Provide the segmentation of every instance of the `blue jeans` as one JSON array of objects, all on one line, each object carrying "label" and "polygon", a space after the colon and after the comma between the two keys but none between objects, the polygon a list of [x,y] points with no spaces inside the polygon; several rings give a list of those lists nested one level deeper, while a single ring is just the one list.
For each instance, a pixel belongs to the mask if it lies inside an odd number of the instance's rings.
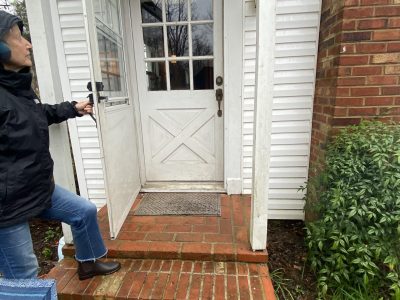
[{"label": "blue jeans", "polygon": [[[52,198],[52,207],[42,212],[38,217],[44,219],[60,221],[70,225],[74,241],[76,252],[75,258],[79,261],[92,261],[104,256],[107,252],[97,222],[97,210],[95,205],[87,200],[56,185]],[[35,278],[38,273],[38,264],[37,259],[34,253],[30,231],[28,222],[23,223],[4,228],[0,228],[0,272],[5,278],[14,279]]]}]

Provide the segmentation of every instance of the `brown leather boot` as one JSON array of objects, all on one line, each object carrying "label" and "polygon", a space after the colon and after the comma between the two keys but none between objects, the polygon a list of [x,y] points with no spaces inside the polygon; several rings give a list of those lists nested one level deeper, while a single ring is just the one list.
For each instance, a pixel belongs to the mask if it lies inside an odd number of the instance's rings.
[{"label": "brown leather boot", "polygon": [[119,270],[121,267],[120,263],[111,261],[109,262],[103,262],[99,260],[95,260],[97,261],[78,262],[78,275],[80,280],[84,280],[99,275],[107,275],[115,272]]}]

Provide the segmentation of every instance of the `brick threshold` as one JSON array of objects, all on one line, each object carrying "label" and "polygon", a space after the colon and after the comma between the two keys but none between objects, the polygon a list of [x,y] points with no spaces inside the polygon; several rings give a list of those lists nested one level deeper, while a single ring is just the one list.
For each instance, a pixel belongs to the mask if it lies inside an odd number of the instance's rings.
[{"label": "brick threshold", "polygon": [[219,262],[184,260],[119,259],[122,265],[121,270],[111,275],[94,277],[83,281],[79,280],[76,272],[77,264],[73,259],[65,258],[45,277],[56,279],[58,295],[60,300],[69,299],[216,299],[260,299],[275,300],[274,291],[266,264],[261,264],[237,262]]},{"label": "brick threshold", "polygon": [[[139,259],[171,259],[194,260],[225,262],[267,263],[268,259],[268,254],[266,250],[262,251],[252,251],[246,247],[241,247],[237,245],[227,245],[225,248],[211,244],[191,243],[181,244],[183,243],[151,242],[146,243],[140,242],[117,242],[113,243],[108,243],[108,258]],[[73,246],[68,245],[63,247],[63,253],[66,257],[70,258],[74,257],[75,251]]]}]

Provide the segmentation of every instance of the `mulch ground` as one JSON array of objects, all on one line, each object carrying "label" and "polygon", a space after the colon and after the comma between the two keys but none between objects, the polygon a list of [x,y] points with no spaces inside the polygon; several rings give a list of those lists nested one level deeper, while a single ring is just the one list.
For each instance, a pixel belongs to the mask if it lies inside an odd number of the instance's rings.
[{"label": "mulch ground", "polygon": [[305,234],[305,224],[301,221],[296,221],[268,220],[268,235],[267,240],[268,242],[269,266],[275,290],[277,292],[280,299],[313,300],[317,298],[316,291],[316,278],[306,263],[306,259],[307,249],[304,242]]},{"label": "mulch ground", "polygon": [[[268,241],[269,267],[274,285],[275,290],[278,294],[279,299],[288,299],[307,300],[316,299],[315,286],[315,277],[306,264],[306,248],[304,242],[305,233],[303,221],[292,221],[270,220],[268,223]],[[39,275],[47,274],[54,267],[58,260],[57,248],[59,239],[62,235],[61,226],[60,222],[55,222],[33,219],[30,224],[33,243],[35,252],[38,258],[40,269]]]},{"label": "mulch ground", "polygon": [[57,264],[58,260],[58,242],[62,235],[61,222],[48,221],[37,219],[33,219],[30,223],[31,234],[33,243],[34,250],[37,257],[40,269],[39,272],[39,276],[46,274]]}]

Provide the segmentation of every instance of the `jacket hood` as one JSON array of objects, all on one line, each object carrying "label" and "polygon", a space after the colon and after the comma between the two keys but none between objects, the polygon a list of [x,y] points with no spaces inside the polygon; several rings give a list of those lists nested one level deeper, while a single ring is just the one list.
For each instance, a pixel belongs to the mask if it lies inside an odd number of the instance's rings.
[{"label": "jacket hood", "polygon": [[18,17],[9,13],[0,10],[0,40],[2,40],[5,34],[8,33],[11,28],[16,24],[18,25],[21,31],[22,34],[23,30],[23,24],[22,20]]},{"label": "jacket hood", "polygon": [[5,70],[0,63],[0,86],[10,91],[14,94],[26,95],[30,95],[32,91],[31,89],[32,75],[29,67],[24,68],[18,72],[11,71]]}]

